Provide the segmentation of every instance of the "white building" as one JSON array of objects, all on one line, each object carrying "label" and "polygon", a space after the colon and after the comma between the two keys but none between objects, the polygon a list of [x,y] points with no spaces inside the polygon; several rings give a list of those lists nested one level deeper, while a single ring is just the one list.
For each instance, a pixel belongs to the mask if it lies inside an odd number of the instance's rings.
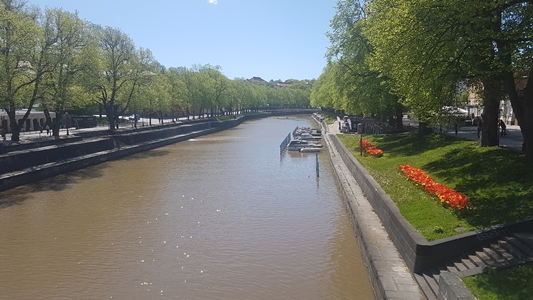
[{"label": "white building", "polygon": [[[44,112],[40,111],[31,111],[29,117],[25,122],[24,126],[21,127],[21,131],[35,131],[43,129],[47,126],[45,121],[46,119]],[[11,129],[9,117],[6,111],[0,108],[0,125],[7,133],[11,132]],[[16,110],[16,118],[17,122],[20,122],[24,116],[27,110]],[[50,111],[50,116],[55,119],[55,113]]]}]

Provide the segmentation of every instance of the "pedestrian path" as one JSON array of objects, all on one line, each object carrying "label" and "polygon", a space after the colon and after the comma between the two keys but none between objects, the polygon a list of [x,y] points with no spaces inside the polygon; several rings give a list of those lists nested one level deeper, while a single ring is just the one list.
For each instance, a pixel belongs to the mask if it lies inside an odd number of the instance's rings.
[{"label": "pedestrian path", "polygon": [[[499,136],[499,146],[502,147],[519,151],[522,151],[523,137],[519,126],[515,125],[507,125],[508,136]],[[464,126],[458,129],[457,135],[453,129],[447,131],[447,135],[454,136],[464,139],[475,140],[473,141],[479,140],[477,126]]]},{"label": "pedestrian path", "polygon": [[[67,129],[62,127],[59,131],[59,138],[66,138],[72,136],[76,136],[77,134],[91,132],[104,132],[110,130],[109,125],[107,124],[100,124],[96,127],[84,128],[79,128],[77,129],[74,127]],[[54,139],[51,132],[47,135],[46,130],[41,131],[27,131],[20,132],[20,139],[19,144],[30,143],[42,140]],[[142,119],[137,122],[137,128],[149,127],[154,128],[160,126],[164,126],[154,121],[153,121],[152,125],[148,125],[149,123],[149,119]],[[118,131],[119,132],[136,129],[134,127],[134,123],[130,121],[126,121],[128,122],[118,124],[120,125]],[[11,133],[6,134],[6,141],[10,142],[11,137]],[[164,125],[172,124],[172,120],[165,120]]]},{"label": "pedestrian path", "polygon": [[360,247],[372,281],[378,299],[418,300],[424,298],[423,294],[394,244],[390,238],[379,217],[374,210],[340,155],[331,139],[330,135],[334,135],[339,133],[337,122],[325,127],[327,133],[323,139],[328,146],[331,162],[335,170],[345,198],[348,204],[352,225],[357,228],[356,233]]}]

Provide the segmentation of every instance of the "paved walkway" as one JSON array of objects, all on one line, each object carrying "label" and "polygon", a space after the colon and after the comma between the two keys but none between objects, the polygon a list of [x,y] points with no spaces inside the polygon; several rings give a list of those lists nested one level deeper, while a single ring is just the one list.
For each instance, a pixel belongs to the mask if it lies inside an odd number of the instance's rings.
[{"label": "paved walkway", "polygon": [[332,163],[348,202],[352,209],[356,225],[358,229],[356,233],[365,262],[367,264],[370,277],[376,293],[379,299],[417,300],[425,298],[422,293],[417,282],[408,268],[394,244],[390,239],[386,230],[371,205],[366,198],[364,194],[332,143],[328,135],[339,134],[338,123],[335,123],[328,125],[327,132],[323,140],[327,143]]},{"label": "paved walkway", "polygon": [[[20,132],[20,142],[21,144],[30,142],[34,142],[40,140],[55,139],[51,134],[51,129],[50,131],[50,135],[47,135],[45,130],[42,132],[38,131]],[[68,136],[74,136],[78,133],[84,132],[103,131],[109,130],[109,124],[101,124],[96,127],[75,129],[75,127],[69,128],[68,132]],[[119,131],[134,129],[133,122],[127,120],[127,122],[119,124]],[[149,126],[149,119],[142,119],[137,122],[137,127],[140,128]],[[59,132],[60,139],[67,137],[67,131],[65,128],[61,128]],[[152,128],[156,128],[157,126],[161,126],[156,119],[152,119]],[[7,133],[6,140],[9,142],[11,138],[11,133]],[[172,120],[165,120],[164,125],[172,124]]]},{"label": "paved walkway", "polygon": [[[522,151],[523,138],[520,127],[517,125],[507,125],[507,130],[510,134],[506,136],[500,136],[499,141],[499,146],[519,151]],[[472,140],[479,140],[477,133],[477,126],[464,126],[458,129],[458,133],[456,135],[452,126],[451,125],[446,133],[451,136],[456,136],[460,138]],[[408,119],[404,119],[404,126],[413,127],[418,127],[418,122]]]},{"label": "paved walkway", "polygon": [[[520,127],[516,125],[508,125],[507,128],[509,135],[499,137],[499,146],[502,147],[520,151],[522,150],[523,137],[521,133]],[[477,133],[477,126],[465,126],[460,128],[459,128],[457,136],[460,138],[472,140],[479,140]],[[448,132],[448,135],[455,136],[455,133],[452,129],[452,132]]]}]

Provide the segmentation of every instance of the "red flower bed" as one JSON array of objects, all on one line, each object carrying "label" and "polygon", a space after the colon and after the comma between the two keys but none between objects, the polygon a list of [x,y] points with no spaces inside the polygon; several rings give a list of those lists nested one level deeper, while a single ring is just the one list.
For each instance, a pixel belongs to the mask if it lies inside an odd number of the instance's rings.
[{"label": "red flower bed", "polygon": [[422,170],[414,167],[410,165],[402,165],[397,168],[401,171],[412,181],[416,184],[421,186],[432,195],[435,195],[438,201],[443,205],[450,208],[458,210],[463,210],[467,208],[469,200],[465,195],[457,192],[450,188],[435,181],[428,175]]},{"label": "red flower bed", "polygon": [[[377,148],[370,143],[370,142],[366,140],[362,140],[362,146],[364,150],[368,153],[372,155],[379,156],[383,155],[383,151],[381,149]],[[360,145],[359,141],[358,144]]]}]

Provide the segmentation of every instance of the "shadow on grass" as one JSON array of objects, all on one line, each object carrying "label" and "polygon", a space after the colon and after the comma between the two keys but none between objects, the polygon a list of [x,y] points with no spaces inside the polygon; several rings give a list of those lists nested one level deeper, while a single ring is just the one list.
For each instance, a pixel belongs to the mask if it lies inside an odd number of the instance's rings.
[{"label": "shadow on grass", "polygon": [[[470,208],[465,212],[460,214],[460,217],[475,227],[484,227],[492,225],[513,222],[533,215],[533,172],[530,171],[533,165],[527,162],[524,155],[516,151],[495,147],[479,148],[476,142],[462,140],[453,137],[438,135],[432,135],[421,138],[412,134],[401,134],[397,135],[384,135],[374,136],[374,140],[384,152],[389,154],[390,158],[412,157],[429,155],[431,160],[419,166],[439,182],[448,184],[457,191],[466,194],[470,199]],[[426,160],[419,158],[419,162]]]},{"label": "shadow on grass", "polygon": [[469,223],[475,226],[486,226],[519,220],[529,216],[533,216],[533,172],[530,172],[532,165],[527,163],[524,156],[517,152],[495,147],[480,149],[472,145],[460,149],[456,148],[446,153],[439,159],[424,165],[423,169],[446,181],[455,183],[455,190],[465,194],[470,198],[470,209],[462,215]]},{"label": "shadow on grass", "polygon": [[403,134],[381,135],[374,136],[374,140],[379,143],[379,148],[386,153],[389,153],[392,158],[399,156],[413,156],[420,155],[427,151],[440,148],[444,145],[450,145],[459,141],[460,140],[453,139],[440,135],[431,135],[423,137],[422,138],[414,134],[405,133]]}]

